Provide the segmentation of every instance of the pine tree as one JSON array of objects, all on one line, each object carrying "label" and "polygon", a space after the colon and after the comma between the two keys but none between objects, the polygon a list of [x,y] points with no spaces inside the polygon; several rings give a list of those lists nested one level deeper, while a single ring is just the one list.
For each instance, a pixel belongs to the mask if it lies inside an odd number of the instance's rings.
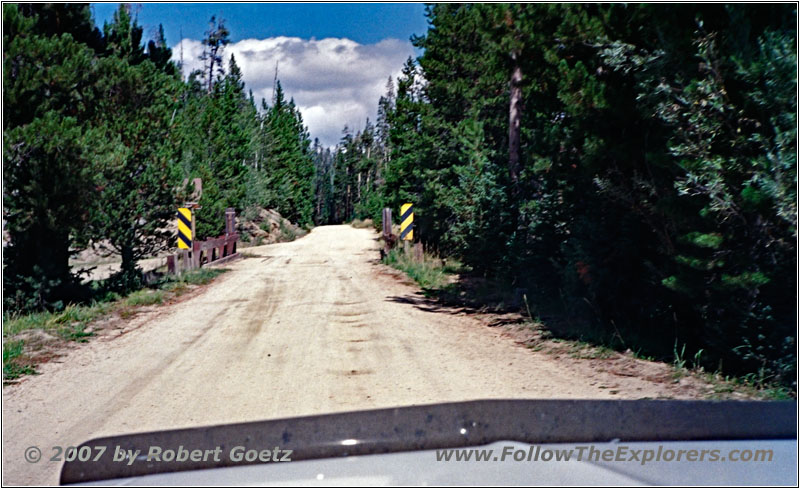
[{"label": "pine tree", "polygon": [[70,270],[69,259],[72,254],[86,246],[86,233],[85,226],[89,219],[88,211],[94,203],[95,189],[92,170],[95,157],[94,151],[103,145],[102,140],[95,131],[83,129],[73,117],[65,117],[54,111],[49,111],[31,123],[6,131],[4,139],[4,210],[5,228],[10,242],[4,251],[4,301],[9,310],[23,311],[46,308],[60,308],[67,302],[85,299],[87,291],[82,289]]},{"label": "pine tree", "polygon": [[389,118],[391,156],[382,177],[384,201],[395,208],[405,198],[417,203],[419,234],[445,253],[456,253],[476,271],[526,290],[541,312],[582,324],[581,331],[620,347],[633,340],[652,346],[655,355],[670,355],[676,340],[727,364],[730,371],[758,371],[760,377],[786,383],[794,374],[794,343],[795,297],[784,292],[793,289],[780,269],[796,269],[796,152],[786,150],[796,144],[796,89],[796,32],[791,25],[797,11],[786,6],[658,5],[440,5],[427,7],[430,29],[412,42],[423,51],[418,63],[424,83],[417,91],[408,63],[398,84],[396,106]]},{"label": "pine tree", "polygon": [[[424,212],[419,212],[426,205],[422,201],[425,176],[425,162],[429,153],[435,146],[427,144],[431,141],[423,133],[422,124],[427,118],[425,113],[426,107],[418,80],[419,76],[416,63],[409,57],[402,70],[402,74],[397,83],[397,91],[394,110],[388,114],[390,156],[382,176],[384,182],[383,193],[384,205],[393,209],[396,214],[403,203],[411,202],[416,204],[419,216],[425,216]],[[423,223],[426,217],[422,217]]]},{"label": "pine tree", "polygon": [[148,41],[147,55],[149,60],[160,70],[171,75],[177,75],[179,69],[175,64],[171,62],[172,50],[168,47],[162,24],[159,24],[158,33],[156,39]]},{"label": "pine tree", "polygon": [[104,24],[104,37],[107,51],[107,55],[127,60],[129,64],[134,65],[140,63],[146,58],[142,44],[143,28],[137,24],[136,20],[130,16],[130,4],[120,4],[119,9],[114,13],[113,22]]},{"label": "pine tree", "polygon": [[[90,88],[94,78],[93,59],[94,51],[84,44],[74,41],[73,34],[82,33],[87,39],[92,37],[93,25],[86,21],[84,7],[55,8],[65,19],[77,19],[81,23],[71,26],[61,25],[61,31],[55,32],[43,27],[33,7],[5,4],[3,8],[4,36],[3,94],[4,100],[3,203],[4,229],[10,241],[4,251],[4,305],[12,311],[42,308],[58,308],[67,301],[81,299],[85,293],[72,273],[69,264],[70,255],[86,247],[90,237],[84,228],[94,197],[94,153],[105,144],[84,122],[95,107]],[[51,9],[45,9],[47,15],[55,14]],[[22,15],[26,10],[31,16]]]},{"label": "pine tree", "polygon": [[94,25],[90,4],[72,3],[17,3],[18,13],[33,20],[33,32],[45,38],[62,35],[66,33],[70,35],[75,42],[86,45],[98,54],[104,50],[105,42],[102,32]]},{"label": "pine tree", "polygon": [[283,216],[302,225],[312,224],[313,218],[314,169],[310,147],[310,139],[304,126],[299,112],[292,101],[287,102],[281,84],[277,81],[273,106],[268,109],[264,122],[265,129],[270,140],[265,153],[267,168],[274,175],[272,182],[277,192],[278,201],[276,207]]},{"label": "pine tree", "polygon": [[381,165],[379,172],[384,170],[390,158],[391,151],[390,138],[390,132],[391,126],[388,119],[395,109],[395,92],[393,78],[390,76],[387,81],[385,94],[379,99],[376,129],[376,136],[381,154]]},{"label": "pine tree", "polygon": [[221,77],[225,74],[222,65],[223,59],[222,54],[225,47],[230,42],[229,37],[229,32],[223,19],[217,20],[216,16],[212,16],[209,22],[209,29],[205,32],[206,36],[203,41],[204,46],[204,50],[200,58],[204,63],[203,77],[205,80],[207,94],[211,94],[214,82],[217,76]]},{"label": "pine tree", "polygon": [[318,139],[315,139],[312,151],[315,169],[314,188],[315,202],[314,223],[318,225],[329,224],[333,223],[333,202],[334,198],[333,193],[333,155],[329,148],[323,148]]},{"label": "pine tree", "polygon": [[167,249],[174,238],[169,226],[175,215],[177,204],[175,190],[179,181],[171,166],[175,156],[170,120],[177,103],[179,90],[177,79],[163,73],[149,59],[132,66],[127,59],[114,56],[101,60],[98,68],[99,80],[96,86],[98,93],[103,94],[98,104],[96,125],[118,148],[103,159],[97,204],[93,209],[92,223],[96,236],[101,236],[122,259],[121,271],[115,279],[115,288],[130,290],[139,286],[140,273],[136,261]]},{"label": "pine tree", "polygon": [[228,74],[215,86],[211,97],[204,97],[205,107],[200,120],[200,126],[205,134],[205,150],[194,168],[200,171],[195,175],[203,178],[204,185],[202,198],[200,202],[202,208],[196,212],[197,234],[201,239],[219,236],[224,230],[224,210],[229,207],[241,209],[244,200],[248,161],[252,156],[250,146],[253,136],[250,132],[251,128],[246,118],[253,115],[252,107],[244,92],[244,84],[241,79],[241,71],[232,55],[229,65]]}]

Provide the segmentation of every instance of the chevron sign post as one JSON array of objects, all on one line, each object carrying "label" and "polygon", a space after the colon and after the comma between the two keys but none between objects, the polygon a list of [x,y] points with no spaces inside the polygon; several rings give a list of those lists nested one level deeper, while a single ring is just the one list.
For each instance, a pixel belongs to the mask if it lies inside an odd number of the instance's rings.
[{"label": "chevron sign post", "polygon": [[406,203],[401,206],[401,215],[400,219],[401,225],[400,240],[413,241],[413,220],[414,216],[413,211],[413,204],[409,203]]},{"label": "chevron sign post", "polygon": [[183,206],[182,208],[178,208],[178,248],[190,250],[192,249],[192,241],[193,237],[192,232],[192,210]]}]

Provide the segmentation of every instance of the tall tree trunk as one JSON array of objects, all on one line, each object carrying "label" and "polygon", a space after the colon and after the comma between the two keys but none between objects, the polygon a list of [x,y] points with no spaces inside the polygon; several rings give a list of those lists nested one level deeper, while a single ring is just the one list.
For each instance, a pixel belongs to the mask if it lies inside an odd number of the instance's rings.
[{"label": "tall tree trunk", "polygon": [[345,221],[349,220],[351,205],[351,185],[348,183],[346,187],[345,204],[345,212],[344,219]]},{"label": "tall tree trunk", "polygon": [[126,274],[130,274],[135,273],[137,263],[135,259],[133,246],[127,245],[123,245],[121,248],[121,261],[120,270],[124,271]]},{"label": "tall tree trunk", "polygon": [[123,291],[129,291],[134,290],[141,286],[139,271],[137,268],[137,263],[133,247],[128,244],[122,244],[120,247],[121,262],[120,269],[118,273],[117,286]]},{"label": "tall tree trunk", "polygon": [[[35,286],[39,289],[37,295],[38,306],[44,310],[58,300],[68,302],[76,297],[76,292],[73,288],[69,258],[70,239],[68,233],[61,232],[41,226],[34,226],[35,231],[31,233],[34,238],[31,242],[26,244],[24,240],[17,244],[29,250],[29,254],[20,260],[21,268],[27,276],[36,277],[40,282]],[[49,286],[48,282],[55,283],[55,287]]]},{"label": "tall tree trunk", "polygon": [[211,47],[210,57],[209,70],[208,74],[207,93],[211,95],[213,83],[213,74],[216,57],[218,51],[216,47]]},{"label": "tall tree trunk", "polygon": [[522,70],[519,64],[519,52],[514,51],[511,56],[513,62],[513,66],[510,83],[509,127],[509,154],[508,169],[513,191],[516,193],[518,189],[520,158],[520,134],[522,111]]}]

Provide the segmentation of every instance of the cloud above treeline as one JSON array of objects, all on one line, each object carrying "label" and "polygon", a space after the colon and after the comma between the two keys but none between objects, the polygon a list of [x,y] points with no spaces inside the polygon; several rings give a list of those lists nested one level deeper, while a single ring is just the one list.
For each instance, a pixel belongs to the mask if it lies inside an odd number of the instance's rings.
[{"label": "cloud above treeline", "polygon": [[[276,65],[279,79],[287,97],[293,97],[302,114],[312,138],[318,137],[323,145],[331,146],[338,143],[345,125],[356,130],[362,129],[367,117],[374,122],[379,97],[384,94],[388,77],[397,78],[406,59],[414,54],[413,46],[408,42],[392,39],[386,39],[374,44],[360,44],[347,38],[305,39],[294,37],[275,37],[264,39],[248,39],[229,44],[224,52],[226,70],[230,55],[234,54],[248,89],[252,90],[258,106],[262,98],[271,102]],[[181,56],[181,43],[185,75],[196,69],[201,69],[203,64],[200,59],[203,49],[201,41],[185,39],[173,48],[173,60],[178,61]]]}]

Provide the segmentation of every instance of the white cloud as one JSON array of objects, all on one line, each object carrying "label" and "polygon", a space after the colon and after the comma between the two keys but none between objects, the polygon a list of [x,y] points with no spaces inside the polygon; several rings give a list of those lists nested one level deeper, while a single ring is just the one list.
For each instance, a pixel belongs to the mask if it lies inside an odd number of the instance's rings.
[{"label": "white cloud", "polygon": [[[325,146],[337,144],[345,124],[352,129],[361,129],[368,117],[375,122],[378,98],[384,94],[387,77],[397,78],[406,59],[414,54],[412,44],[395,39],[386,39],[374,44],[364,45],[345,38],[332,38],[307,40],[295,37],[274,37],[265,39],[246,39],[226,46],[224,54],[226,68],[231,54],[235,55],[237,63],[241,68],[247,88],[251,89],[259,106],[262,97],[271,102],[276,63],[278,67],[278,77],[287,97],[293,97],[303,116],[312,138],[318,137]],[[183,39],[184,75],[202,67],[201,55],[203,48],[199,40]],[[178,61],[181,54],[180,44],[173,47],[173,59]]]}]

